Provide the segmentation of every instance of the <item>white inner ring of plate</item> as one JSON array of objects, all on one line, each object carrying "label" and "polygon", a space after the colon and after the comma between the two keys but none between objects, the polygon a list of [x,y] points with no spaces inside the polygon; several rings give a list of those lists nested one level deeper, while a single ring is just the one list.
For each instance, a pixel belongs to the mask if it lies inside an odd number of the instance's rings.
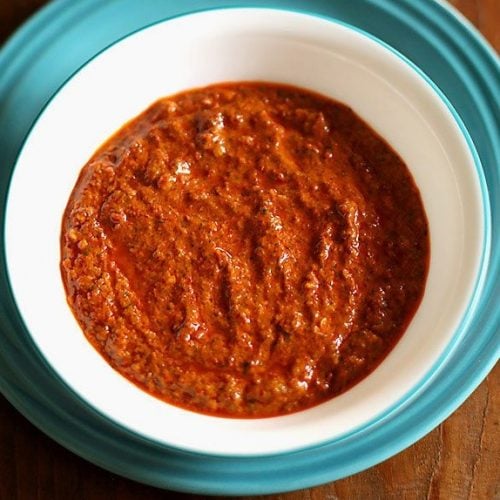
[{"label": "white inner ring of plate", "polygon": [[[293,450],[330,440],[362,426],[408,394],[428,372],[450,342],[469,301],[477,275],[484,237],[480,190],[472,156],[450,111],[428,83],[398,56],[371,39],[342,25],[302,14],[262,9],[233,9],[201,13],[164,22],[130,36],[99,55],[66,84],[38,119],[19,157],[10,188],[6,219],[6,250],[9,274],[17,305],[36,345],[61,378],[88,403],[120,424],[156,441],[189,450],[230,455],[262,455]],[[194,87],[229,80],[261,80],[287,83],[309,88],[346,103],[384,137],[406,161],[420,189],[429,220],[431,237],[431,262],[426,292],[420,309],[400,342],[375,372],[345,394],[312,409],[287,416],[254,420],[217,418],[196,414],[164,403],[142,391],[115,372],[87,342],[67,304],[59,270],[61,217],[80,170],[99,145],[121,126],[160,97]]]}]

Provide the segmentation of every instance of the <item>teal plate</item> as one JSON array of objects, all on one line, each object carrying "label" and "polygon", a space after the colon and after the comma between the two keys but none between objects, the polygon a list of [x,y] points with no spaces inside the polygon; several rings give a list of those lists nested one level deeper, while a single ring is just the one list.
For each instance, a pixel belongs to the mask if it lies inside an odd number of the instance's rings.
[{"label": "teal plate", "polygon": [[0,229],[3,234],[5,205],[8,184],[18,152],[36,117],[64,81],[84,63],[105,47],[133,31],[162,19],[201,9],[237,6],[260,6],[298,10],[339,20],[372,34],[395,48],[423,70],[438,86],[453,105],[469,131],[479,156],[489,197],[486,214],[490,213],[491,246],[485,249],[482,292],[475,297],[468,320],[463,322],[458,340],[442,362],[408,398],[390,411],[356,432],[314,448],[275,456],[247,458],[209,456],[179,451],[147,440],[116,425],[80,400],[58,377],[35,348],[18,312],[8,283],[3,238],[0,244],[0,390],[29,420],[62,445],[92,462],[121,475],[163,488],[196,493],[236,495],[269,493],[303,488],[335,480],[365,469],[393,455],[418,440],[452,413],[480,383],[499,358],[500,341],[500,68],[496,56],[471,26],[446,6],[434,0],[248,0],[187,0],[180,2],[165,0],[79,0],[59,0],[46,7],[21,28],[0,52],[0,192],[2,212]]}]

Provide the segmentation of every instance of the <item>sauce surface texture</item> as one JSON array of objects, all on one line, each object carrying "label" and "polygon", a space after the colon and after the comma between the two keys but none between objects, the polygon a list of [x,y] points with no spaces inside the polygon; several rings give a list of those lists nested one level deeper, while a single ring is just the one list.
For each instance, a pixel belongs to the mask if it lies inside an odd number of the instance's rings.
[{"label": "sauce surface texture", "polygon": [[416,311],[424,291],[429,255],[428,226],[421,199],[407,167],[390,146],[346,106],[303,89],[267,83],[234,83],[196,89],[160,100],[110,138],[84,167],[67,206],[62,225],[62,273],[69,304],[89,341],[115,369],[146,391],[170,403],[202,413],[238,417],[263,417],[284,414],[308,408],[343,392],[371,372],[394,346]]}]

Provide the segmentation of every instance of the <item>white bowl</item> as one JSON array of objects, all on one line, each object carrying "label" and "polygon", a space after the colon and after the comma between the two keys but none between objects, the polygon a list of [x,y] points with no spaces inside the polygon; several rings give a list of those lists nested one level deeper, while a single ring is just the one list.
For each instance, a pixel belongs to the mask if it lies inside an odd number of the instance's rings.
[{"label": "white bowl", "polygon": [[[6,252],[11,285],[22,317],[42,355],[71,389],[98,411],[138,434],[178,448],[214,454],[243,455],[264,455],[299,449],[332,440],[368,424],[410,397],[414,397],[439,367],[471,297],[478,274],[484,235],[480,189],[472,155],[465,139],[448,106],[423,76],[393,50],[352,28],[316,17],[271,9],[226,9],[199,13],[163,22],[138,32],[113,45],[84,66],[54,97],[34,126],[19,157],[11,183],[6,216]],[[61,218],[80,170],[99,145],[123,124],[160,97],[194,87],[229,80],[259,80],[288,83],[308,88],[348,104],[398,151],[408,165],[421,192],[430,225],[431,259],[426,291],[420,307],[404,336],[381,365],[366,379],[342,395],[309,410],[290,415],[265,419],[229,419],[202,415],[171,406],[143,392],[112,369],[86,340],[67,304],[59,268]]]}]

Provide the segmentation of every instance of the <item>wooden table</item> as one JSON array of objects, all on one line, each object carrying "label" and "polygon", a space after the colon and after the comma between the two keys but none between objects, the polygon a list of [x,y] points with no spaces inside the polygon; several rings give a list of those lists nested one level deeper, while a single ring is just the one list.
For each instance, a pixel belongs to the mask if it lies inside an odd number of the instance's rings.
[{"label": "wooden table", "polygon": [[[463,405],[440,426],[413,446],[381,464],[351,477],[318,487],[286,494],[267,496],[267,500],[406,499],[432,499],[457,500],[469,498],[481,500],[500,499],[500,367],[498,366]],[[0,500],[56,500],[101,499],[112,500],[177,498],[187,500],[205,498],[163,491],[136,483],[107,472],[79,458],[52,441],[34,427],[0,395]],[[452,0],[453,4],[476,25],[496,49],[500,52],[500,0]],[[4,40],[16,27],[46,1],[42,0],[0,0],[0,43]]]}]

